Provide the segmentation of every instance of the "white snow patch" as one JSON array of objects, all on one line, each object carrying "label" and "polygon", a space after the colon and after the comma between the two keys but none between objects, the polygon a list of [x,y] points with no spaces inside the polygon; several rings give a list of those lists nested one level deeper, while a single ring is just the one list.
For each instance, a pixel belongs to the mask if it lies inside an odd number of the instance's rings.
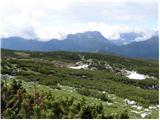
[{"label": "white snow patch", "polygon": [[150,110],[146,108],[145,111],[152,111]]},{"label": "white snow patch", "polygon": [[[121,70],[124,72],[127,72],[125,73],[126,77],[128,77],[130,79],[135,79],[142,80],[148,78],[156,79],[155,78],[155,77],[147,75],[137,73],[136,71],[135,71]],[[153,88],[155,87],[153,86],[152,86]]]},{"label": "white snow patch", "polygon": [[149,109],[156,109],[158,107],[154,106],[149,106]]},{"label": "white snow patch", "polygon": [[142,109],[142,106],[137,106],[138,111],[139,110]]},{"label": "white snow patch", "polygon": [[149,78],[149,76],[137,73],[136,71],[130,71],[126,70],[127,74],[126,77],[128,77],[130,79],[137,79],[142,80],[148,78]]},{"label": "white snow patch", "polygon": [[153,76],[143,75],[145,74],[140,74],[135,71],[131,71],[124,69],[119,70],[121,71],[121,74],[129,78],[130,79],[142,80],[148,78],[153,78],[154,80],[154,77]]},{"label": "white snow patch", "polygon": [[103,91],[101,92],[104,94],[107,92]]},{"label": "white snow patch", "polygon": [[137,103],[135,101],[131,101],[127,103],[131,105],[132,105]]},{"label": "white snow patch", "polygon": [[112,105],[112,103],[107,102],[107,105]]},{"label": "white snow patch", "polygon": [[142,106],[135,105],[131,106],[139,110],[142,109]]},{"label": "white snow patch", "polygon": [[135,101],[131,101],[127,99],[123,100],[128,104],[131,105],[135,105],[137,103]]},{"label": "white snow patch", "polygon": [[88,69],[88,64],[83,64],[85,65],[76,66],[72,66],[68,68],[75,69]]},{"label": "white snow patch", "polygon": [[105,68],[108,69],[112,69],[112,68],[109,64],[105,64]]},{"label": "white snow patch", "polygon": [[58,83],[57,86],[61,87],[63,86]]},{"label": "white snow patch", "polygon": [[143,113],[142,112],[141,117],[144,118],[150,114],[148,113]]},{"label": "white snow patch", "polygon": [[140,114],[142,112],[140,111],[135,111],[133,110],[131,111],[137,114]]}]

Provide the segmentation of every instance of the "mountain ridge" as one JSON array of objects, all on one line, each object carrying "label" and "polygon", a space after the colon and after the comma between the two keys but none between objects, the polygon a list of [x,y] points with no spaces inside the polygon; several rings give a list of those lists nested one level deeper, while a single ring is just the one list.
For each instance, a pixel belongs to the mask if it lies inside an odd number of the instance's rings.
[{"label": "mountain ridge", "polygon": [[158,42],[159,38],[158,36],[154,36],[150,39],[144,41],[134,42],[128,43],[130,44],[120,46],[116,45],[112,42],[104,37],[100,32],[96,31],[89,31],[84,33],[68,34],[66,38],[62,40],[54,39],[44,42],[31,39],[28,40],[23,38],[18,37],[2,38],[1,41],[1,48],[11,49],[16,50],[22,50],[41,51],[66,51],[85,52],[110,52],[119,55],[130,57],[149,58],[158,58],[159,54],[158,51]]}]

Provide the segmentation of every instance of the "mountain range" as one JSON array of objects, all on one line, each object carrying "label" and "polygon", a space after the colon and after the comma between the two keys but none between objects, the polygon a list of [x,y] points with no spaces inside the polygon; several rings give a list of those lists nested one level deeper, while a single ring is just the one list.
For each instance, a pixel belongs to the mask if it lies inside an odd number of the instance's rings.
[{"label": "mountain range", "polygon": [[154,30],[155,31],[151,31],[147,33],[143,32],[137,32],[139,31],[135,32],[137,31],[128,32],[118,33],[118,34],[108,38],[113,43],[119,46],[124,45],[126,45],[133,42],[138,41],[147,40],[147,39],[152,37],[150,36],[158,36],[158,31]]},{"label": "mountain range", "polygon": [[[66,51],[85,52],[104,52],[102,53],[109,52],[117,55],[128,56],[126,57],[146,58],[159,58],[159,37],[160,36],[156,35],[151,38],[144,41],[135,42],[135,41],[128,43],[130,44],[124,45],[118,45],[116,44],[112,41],[105,38],[100,32],[96,31],[88,31],[88,32],[72,34],[68,34],[66,38],[62,40],[54,39],[49,40],[44,42],[36,40],[30,39],[26,39],[19,37],[14,37],[2,38],[1,41],[1,48],[17,50],[21,50],[40,51]],[[131,34],[130,37],[127,33],[127,35],[122,35],[124,36],[126,40],[131,41],[135,36],[135,34]]]}]

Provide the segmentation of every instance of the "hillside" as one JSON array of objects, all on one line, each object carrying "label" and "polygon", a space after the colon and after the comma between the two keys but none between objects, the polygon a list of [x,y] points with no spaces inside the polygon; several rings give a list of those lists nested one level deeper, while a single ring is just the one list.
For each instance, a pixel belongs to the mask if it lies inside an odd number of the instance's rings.
[{"label": "hillside", "polygon": [[[12,95],[6,99],[2,97],[5,103],[11,102],[8,108],[17,108],[15,109],[4,109],[7,104],[3,104],[2,114],[3,118],[25,118],[95,118],[158,118],[159,102],[158,92],[159,86],[159,70],[158,66],[159,64],[157,60],[134,59],[117,56],[110,54],[85,53],[81,52],[65,52],[61,51],[51,52],[41,52],[21,51],[17,51],[2,49],[2,82],[2,88],[7,89],[6,93]],[[29,105],[28,101],[32,99],[35,100],[40,98],[40,102],[33,103],[33,109],[24,107]],[[20,91],[22,99],[17,103],[15,98]],[[42,109],[35,107],[40,104],[48,107]],[[31,109],[31,113],[26,115],[25,109]],[[134,76],[143,76],[140,80]],[[10,88],[14,88],[16,92],[13,92]],[[57,105],[56,109],[51,108],[55,105]],[[79,102],[79,111],[77,111],[76,106],[78,107]],[[28,96],[27,100],[23,98],[27,98],[23,96]],[[88,116],[83,115],[88,112]],[[21,92],[24,89],[26,93]],[[68,110],[64,105],[68,106]],[[18,85],[20,87],[13,87]],[[21,80],[21,83],[17,82]],[[39,111],[37,114],[36,110]]]}]

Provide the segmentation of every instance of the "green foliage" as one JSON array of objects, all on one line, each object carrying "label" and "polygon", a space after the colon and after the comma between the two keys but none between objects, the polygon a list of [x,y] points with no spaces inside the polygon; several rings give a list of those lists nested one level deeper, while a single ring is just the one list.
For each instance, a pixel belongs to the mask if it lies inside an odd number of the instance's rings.
[{"label": "green foliage", "polygon": [[[42,119],[49,118],[53,119],[70,118],[81,118],[86,119],[99,118],[103,119],[108,117],[107,116],[104,112],[103,105],[101,104],[96,104],[89,106],[86,103],[84,98],[83,98],[79,100],[75,98],[71,97],[66,97],[54,98],[54,96],[50,93],[40,93],[38,92],[34,94],[29,94],[22,91],[25,91],[19,82],[20,81],[14,81],[9,85],[4,85],[3,81],[2,83],[2,88],[3,92],[1,97],[3,106],[2,107],[2,118],[17,119],[27,118],[28,119]],[[119,115],[118,118],[128,118],[128,116],[124,113],[116,113]],[[8,91],[3,91],[6,90]],[[5,95],[8,94],[7,96]]]},{"label": "green foliage", "polygon": [[[19,59],[21,60],[15,59],[3,59],[2,62],[3,63],[2,70],[4,69],[3,67],[7,62],[7,65],[11,67],[11,70],[13,69],[15,72],[16,76],[16,77],[32,82],[30,81],[38,80],[39,84],[43,84],[49,86],[53,88],[60,89],[60,87],[56,85],[60,82],[60,84],[74,87],[79,88],[93,89],[101,91],[105,91],[109,93],[114,94],[120,97],[125,98],[132,98],[130,99],[138,102],[145,106],[148,106],[145,104],[158,104],[159,100],[158,99],[158,90],[147,90],[150,89],[158,89],[159,85],[157,84],[159,83],[157,79],[148,79],[139,81],[135,80],[131,80],[125,77],[121,76],[116,76],[113,74],[103,71],[95,70],[97,71],[85,70],[76,70],[65,68],[56,67],[52,64],[44,62],[37,62],[32,60],[26,59],[25,60]],[[12,66],[17,66],[16,70],[17,69],[20,69],[20,71],[16,71],[14,70],[16,69]],[[43,67],[43,71],[48,71],[48,72],[40,73],[42,72],[41,70]],[[12,70],[10,74],[9,72],[8,75],[12,75]],[[155,85],[155,88],[151,87]],[[50,70],[51,72],[49,73]],[[139,88],[136,87],[141,87]]]},{"label": "green foliage", "polygon": [[79,94],[86,96],[94,97],[95,98],[103,100],[101,101],[106,101],[111,102],[111,100],[107,97],[105,93],[101,93],[101,92],[95,90],[91,90],[86,88],[78,88],[77,91]]},{"label": "green foliage", "polygon": [[[53,61],[51,60],[63,61],[68,63],[73,62],[80,61],[81,59],[80,54],[82,57],[83,55],[85,59],[92,59],[96,61],[96,60],[100,61],[98,60],[104,61],[108,63],[113,67],[126,68],[129,70],[133,70],[138,71],[138,73],[146,74],[152,76],[159,78],[159,73],[158,60],[153,60],[135,59],[127,58],[119,56],[115,56],[110,54],[103,54],[89,53],[85,53],[67,52],[60,51],[52,52],[38,52],[22,51],[23,54],[27,54],[30,56],[21,56],[16,54],[17,52],[20,53],[20,51],[18,51],[6,50],[2,49],[2,58],[7,58],[29,59],[36,59],[37,62],[42,60],[46,60]],[[101,70],[102,67],[103,66],[99,66]],[[37,59],[38,57],[38,61]]]},{"label": "green foliage", "polygon": [[[158,69],[159,63],[155,60],[131,59],[110,55],[106,55],[90,53],[59,52],[32,52],[22,51],[27,54],[27,56],[23,56],[19,54],[14,54],[18,51],[2,50],[2,70],[2,75],[14,76],[18,79],[22,79],[27,82],[31,82],[38,81],[38,84],[42,84],[50,87],[56,89],[62,89],[58,84],[63,85],[70,86],[76,88],[77,92],[82,95],[92,97],[106,101],[113,102],[104,94],[97,91],[106,91],[107,93],[114,94],[122,98],[128,98],[129,100],[133,100],[139,103],[144,107],[147,107],[152,104],[159,104],[159,90],[158,92],[159,84],[159,67]],[[22,87],[20,82],[14,80],[12,84],[9,86],[2,82],[2,89],[1,102],[2,118],[58,118],[98,118],[123,118],[128,118],[128,111],[123,111],[119,113],[104,113],[103,106],[101,105],[93,105],[89,106],[86,104],[84,99],[78,100],[76,98],[68,97],[64,97],[56,98],[50,93],[40,93],[32,94],[26,93]],[[129,79],[123,76],[117,75],[112,72],[112,71],[104,69],[104,65],[105,63],[109,64],[115,70],[119,71],[117,68],[130,70],[134,70],[141,74],[145,74],[156,77],[156,79],[134,80]],[[60,67],[55,65],[54,62],[59,62],[67,64],[72,64],[77,62],[82,61],[80,56],[84,56],[85,60],[92,59],[94,64],[89,67],[96,67],[98,70],[77,70],[69,69],[65,67]]]}]

